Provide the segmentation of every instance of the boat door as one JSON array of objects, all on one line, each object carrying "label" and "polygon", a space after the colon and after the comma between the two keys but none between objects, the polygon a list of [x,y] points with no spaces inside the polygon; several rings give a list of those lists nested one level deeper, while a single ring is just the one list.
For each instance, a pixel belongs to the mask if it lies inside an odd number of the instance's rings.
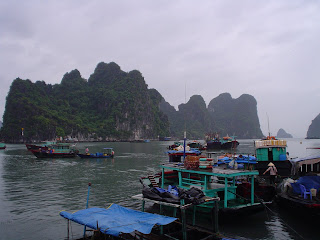
[{"label": "boat door", "polygon": [[268,159],[269,161],[273,161],[274,160],[273,157],[273,148],[268,148]]}]

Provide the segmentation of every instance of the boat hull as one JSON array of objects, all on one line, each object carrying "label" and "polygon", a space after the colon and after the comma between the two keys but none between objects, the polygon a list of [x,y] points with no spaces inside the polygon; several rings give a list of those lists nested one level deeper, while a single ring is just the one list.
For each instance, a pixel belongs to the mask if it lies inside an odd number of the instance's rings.
[{"label": "boat hull", "polygon": [[284,193],[278,193],[276,197],[276,201],[278,205],[289,210],[290,210],[294,209],[294,213],[298,213],[300,215],[308,216],[308,217],[312,216],[316,217],[320,217],[320,201],[311,200],[303,199],[300,195],[298,196],[291,196],[290,194]]},{"label": "boat hull", "polygon": [[239,142],[235,140],[236,141],[232,141],[224,143],[221,144],[221,149],[234,149],[238,147],[239,143]]},{"label": "boat hull", "polygon": [[81,158],[111,158],[115,156],[112,155],[102,155],[88,154],[76,154]]},{"label": "boat hull", "polygon": [[207,142],[207,149],[210,150],[219,150],[224,149],[222,150],[231,149],[236,149],[238,147],[239,143],[238,141],[234,140],[235,141],[230,141],[223,143],[219,141],[211,141]]},{"label": "boat hull", "polygon": [[221,148],[221,142],[219,141],[211,141],[207,142],[207,149],[210,150],[220,150]]},{"label": "boat hull", "polygon": [[77,154],[75,152],[65,153],[52,153],[45,151],[32,151],[33,154],[38,158],[72,158],[76,157]]}]

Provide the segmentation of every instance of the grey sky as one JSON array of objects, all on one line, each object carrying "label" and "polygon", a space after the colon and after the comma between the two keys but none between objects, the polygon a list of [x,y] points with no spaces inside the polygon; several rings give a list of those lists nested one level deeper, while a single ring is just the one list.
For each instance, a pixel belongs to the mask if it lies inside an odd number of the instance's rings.
[{"label": "grey sky", "polygon": [[84,78],[88,79],[99,62],[115,62],[125,71],[136,69],[142,73],[149,88],[156,88],[170,104],[176,107],[185,101],[185,85],[188,99],[195,94],[202,95],[207,104],[221,93],[229,92],[234,99],[245,93],[253,95],[258,103],[258,112],[261,128],[264,134],[268,133],[267,114],[269,119],[271,133],[275,135],[280,127],[297,137],[305,137],[312,120],[320,113],[319,103],[320,91],[319,77],[320,73],[320,1],[304,0],[245,1],[211,0],[205,1],[141,0],[85,1],[81,0],[59,1],[22,0],[10,1],[0,0],[0,78],[1,82],[0,99],[0,115],[3,115],[7,93],[13,80],[18,77],[32,81],[43,80],[47,83],[59,83],[65,73],[77,68]]}]

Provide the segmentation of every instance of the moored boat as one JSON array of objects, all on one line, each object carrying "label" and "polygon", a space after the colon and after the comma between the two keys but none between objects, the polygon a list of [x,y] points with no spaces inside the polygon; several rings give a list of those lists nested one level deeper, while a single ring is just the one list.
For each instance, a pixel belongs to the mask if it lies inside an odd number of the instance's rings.
[{"label": "moored boat", "polygon": [[6,144],[4,143],[0,143],[0,149],[6,149]]},{"label": "moored boat", "polygon": [[276,166],[278,175],[282,177],[286,177],[290,176],[291,164],[287,156],[287,152],[286,150],[287,146],[287,142],[284,140],[279,140],[272,136],[268,136],[268,137],[264,139],[258,140],[254,142],[256,159],[257,159],[257,164],[255,165],[255,169],[258,170],[260,175],[263,175],[263,172],[268,168],[268,164],[271,162]]},{"label": "moored boat", "polygon": [[278,204],[282,207],[293,210],[296,215],[302,215],[308,217],[320,217],[320,156],[309,156],[311,157],[292,159],[290,160],[292,164],[291,177],[285,179],[281,182],[277,188],[278,192],[276,198]]},{"label": "moored boat", "polygon": [[208,134],[206,135],[207,149],[210,150],[218,150],[235,149],[238,147],[239,143],[236,139],[236,137],[234,136],[228,136],[228,135],[222,138],[216,133],[217,134]]},{"label": "moored boat", "polygon": [[31,151],[32,150],[39,150],[39,148],[46,149],[51,145],[58,143],[54,141],[46,141],[44,142],[31,144],[29,143],[30,144],[25,144],[27,148],[27,150]]},{"label": "moored boat", "polygon": [[31,152],[38,158],[72,158],[77,156],[78,151],[75,147],[75,145],[72,145],[68,143],[57,143],[42,147],[41,146],[37,149],[30,149]]},{"label": "moored boat", "polygon": [[195,140],[191,142],[188,142],[187,145],[188,146],[192,149],[198,150],[203,151],[201,150],[206,150],[207,146],[206,148],[206,144],[202,144],[202,143],[196,140]]},{"label": "moored boat", "polygon": [[[161,201],[157,201],[143,197],[141,193],[132,197],[133,199],[142,200],[142,211],[135,210],[112,203],[106,208],[92,207],[88,207],[91,182],[89,183],[86,209],[79,210],[72,213],[64,211],[60,211],[60,216],[68,220],[68,240],[69,238],[69,220],[80,224],[84,226],[83,239],[142,239],[148,240],[165,239],[174,239],[178,240],[197,239],[208,239],[217,240],[228,239],[218,232],[218,223],[217,212],[214,212],[213,225],[213,230],[199,226],[195,224],[195,214],[193,217],[192,226],[187,224],[187,216],[185,212],[186,208],[191,208],[196,205],[189,203],[179,202],[175,204]],[[162,215],[162,211],[160,207],[160,214],[151,213],[145,212],[145,201],[151,202],[174,209],[172,218],[166,213],[167,216]],[[91,236],[87,236],[87,232],[93,233]],[[219,199],[210,199],[210,201],[216,201]],[[179,210],[179,216],[177,216],[177,210]]]},{"label": "moored boat", "polygon": [[[186,163],[183,165],[176,163],[171,163],[160,166],[161,168],[161,175],[157,175],[155,181],[149,176],[141,179],[140,181],[145,185],[151,186],[153,182],[161,186],[161,188],[166,189],[168,185],[173,185],[182,189],[189,189],[194,187],[202,190],[206,197],[218,197],[222,200],[219,203],[219,217],[230,217],[236,215],[246,215],[252,212],[263,210],[266,203],[256,195],[256,188],[254,178],[260,173],[256,171],[233,169],[227,169],[215,167],[211,168],[200,168],[198,164]],[[213,206],[204,203],[198,206],[199,210],[206,211]]]},{"label": "moored boat", "polygon": [[184,146],[183,145],[179,145],[179,146],[175,148],[172,150],[167,151],[167,153],[169,157],[169,162],[182,162],[182,159],[186,157],[187,156],[199,156],[201,153],[201,151],[196,149],[190,149],[189,145],[184,148]]}]

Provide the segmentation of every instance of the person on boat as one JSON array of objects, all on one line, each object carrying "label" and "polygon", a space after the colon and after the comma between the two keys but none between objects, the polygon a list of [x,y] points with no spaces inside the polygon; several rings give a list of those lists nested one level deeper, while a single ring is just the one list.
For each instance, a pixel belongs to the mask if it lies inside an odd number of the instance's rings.
[{"label": "person on boat", "polygon": [[289,160],[290,160],[289,152],[287,152],[286,155],[286,159]]},{"label": "person on boat", "polygon": [[277,169],[273,163],[271,161],[268,165],[268,169],[262,174],[265,175],[269,170],[270,172],[270,184],[273,185],[275,184],[275,178],[277,174]]},{"label": "person on boat", "polygon": [[89,152],[88,146],[85,150],[86,154],[90,153]]}]

